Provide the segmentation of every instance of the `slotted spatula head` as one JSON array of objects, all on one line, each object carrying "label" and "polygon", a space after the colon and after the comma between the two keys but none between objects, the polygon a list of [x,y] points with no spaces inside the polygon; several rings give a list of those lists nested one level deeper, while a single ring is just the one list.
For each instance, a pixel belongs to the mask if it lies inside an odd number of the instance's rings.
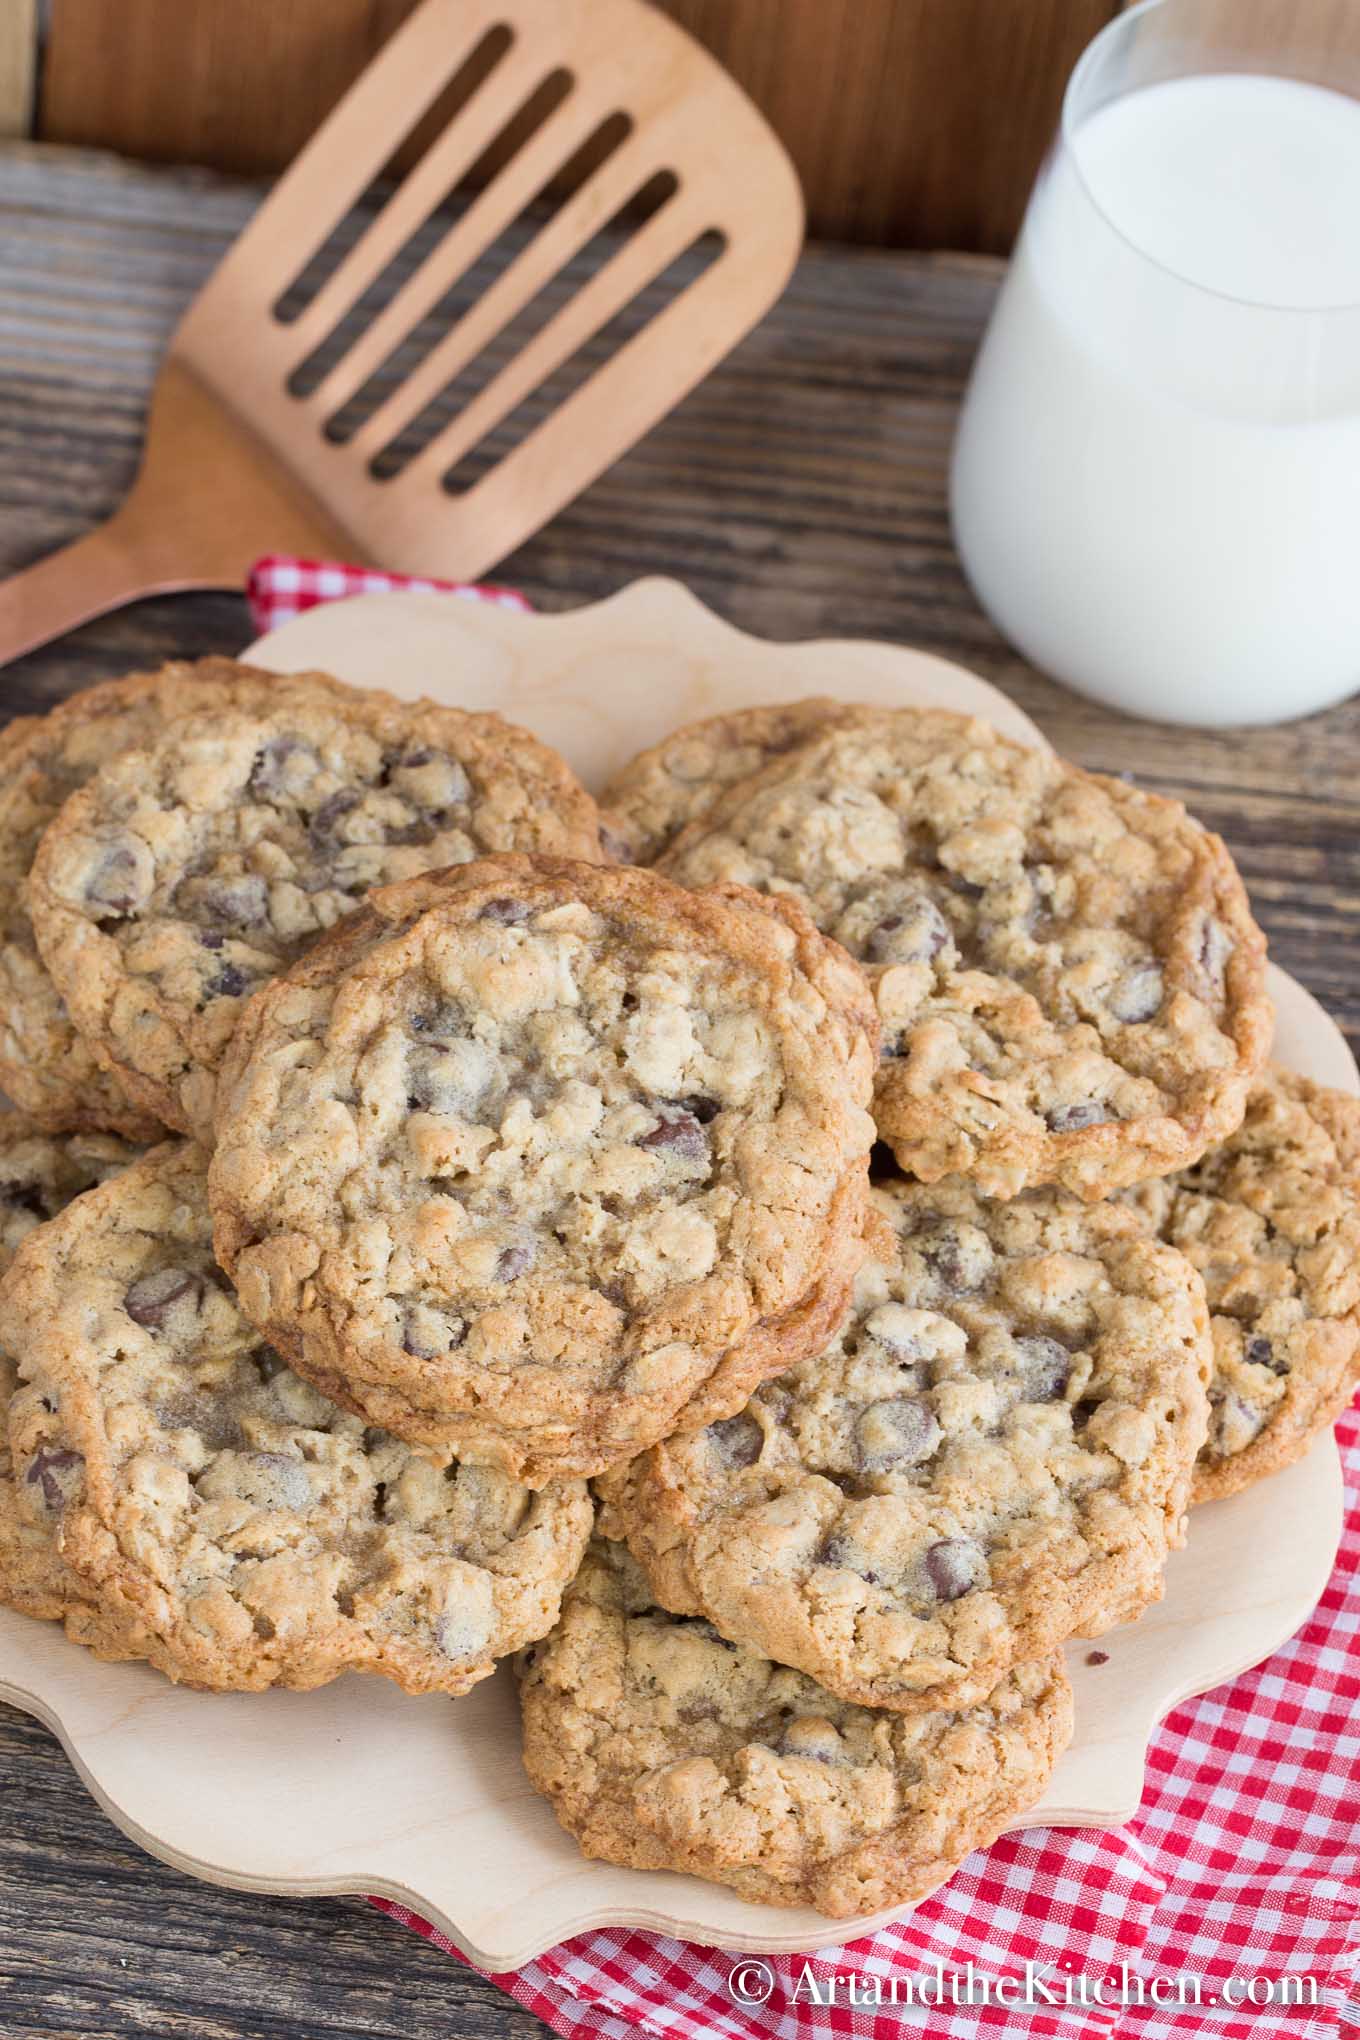
[{"label": "slotted spatula head", "polygon": [[[193,304],[172,341],[171,356],[252,432],[369,558],[395,570],[471,578],[491,567],[585,487],[701,379],[770,306],[787,279],[802,239],[802,197],[784,150],[742,92],[696,43],[641,0],[423,0],[290,168]],[[357,236],[343,225],[421,119],[434,136]],[[457,213],[445,201],[471,176],[477,189]],[[437,126],[451,87],[460,104]]]}]

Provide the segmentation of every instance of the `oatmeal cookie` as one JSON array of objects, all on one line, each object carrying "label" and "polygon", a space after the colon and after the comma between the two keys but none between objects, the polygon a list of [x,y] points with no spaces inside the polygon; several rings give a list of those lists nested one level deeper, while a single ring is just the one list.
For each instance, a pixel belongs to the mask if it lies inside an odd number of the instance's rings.
[{"label": "oatmeal cookie", "polygon": [[567,1596],[558,1628],[518,1660],[527,1775],[587,1855],[632,1868],[687,1872],[733,1888],[745,1899],[766,1904],[809,1905],[834,1918],[859,1916],[923,1897],[1041,1796],[1072,1731],[1071,1694],[1057,1654],[1020,1665],[974,1708],[909,1716],[845,1704],[805,1675],[721,1639],[706,1621],[674,1617],[655,1605],[640,1571],[620,1546],[596,1542]]},{"label": "oatmeal cookie", "polygon": [[[107,1658],[138,1655],[126,1636],[116,1635],[99,1617],[87,1590],[61,1558],[49,1524],[20,1506],[8,1445],[7,1414],[18,1377],[13,1357],[0,1348],[0,1604],[49,1620],[66,1620],[71,1633]],[[83,1191],[108,1178],[137,1157],[140,1150],[107,1133],[50,1134],[15,1112],[0,1114],[0,1274],[8,1268],[21,1241]]]},{"label": "oatmeal cookie", "polygon": [[663,742],[634,756],[613,778],[601,796],[601,805],[624,861],[650,866],[669,846],[682,829],[707,814],[724,792],[853,711],[830,698],[814,697],[790,703],[748,707],[674,730]]},{"label": "oatmeal cookie", "polygon": [[[26,882],[39,841],[68,798],[120,753],[153,742],[168,720],[208,708],[266,709],[280,687],[278,676],[220,657],[172,662],[154,672],[138,673],[86,688],[41,717],[14,720],[0,735],[0,1088],[39,1123],[53,1130],[103,1128],[143,1141],[163,1138],[163,1127],[130,1099],[76,1029],[39,955],[25,899]],[[341,684],[320,675],[299,676],[317,689],[341,696]]]},{"label": "oatmeal cookie", "polygon": [[95,1132],[52,1134],[17,1112],[1,1112],[0,1117],[0,1275],[7,1269],[21,1241],[85,1190],[101,1182],[137,1158],[142,1149],[111,1134]]},{"label": "oatmeal cookie", "polygon": [[884,1230],[838,1333],[821,1354],[762,1386],[738,1416],[675,1436],[600,1480],[606,1533],[626,1538],[660,1601],[813,1676],[847,1701],[905,1711],[977,1703],[1015,1662],[1130,1619],[1161,1595],[1164,1560],[1182,1538],[1192,1468],[1205,1435],[1210,1347],[1203,1284],[1181,1255],[1148,1239],[1136,1217],[1116,1205],[1091,1206],[1052,1189],[991,1203],[958,1178],[933,1186],[882,1184],[873,1195]]},{"label": "oatmeal cookie", "polygon": [[801,901],[819,926],[861,960],[873,981],[885,1039],[874,1116],[903,1168],[924,1180],[965,1173],[994,1196],[1053,1181],[1092,1199],[1191,1162],[1239,1123],[1249,1082],[1266,1056],[1272,1019],[1264,988],[1264,943],[1227,850],[1177,804],[1013,743],[984,723],[941,710],[854,711],[727,792],[673,843],[656,868],[684,885],[736,881]]},{"label": "oatmeal cookie", "polygon": [[599,818],[593,802],[555,752],[497,717],[278,675],[267,703],[180,717],[145,744],[114,759],[67,802],[37,849],[28,888],[39,948],[76,1025],[138,1103],[170,1126],[210,1138],[215,1072],[247,996],[351,910],[369,887],[467,861],[487,850],[540,850],[587,858],[600,856]]},{"label": "oatmeal cookie", "polygon": [[8,1439],[7,1413],[19,1379],[12,1357],[0,1349],[0,1604],[34,1618],[62,1623],[70,1637],[106,1661],[121,1661],[145,1656],[144,1640],[135,1624],[99,1607],[90,1589],[61,1557],[52,1521],[41,1507],[20,1500]]},{"label": "oatmeal cookie", "polygon": [[1232,1493],[1302,1456],[1316,1435],[1340,1414],[1360,1381],[1360,1100],[1273,1067],[1253,1085],[1241,1129],[1189,1171],[1128,1193],[1130,1201],[1155,1232],[1185,1255],[1204,1277],[1211,1314],[1214,1356],[1209,1433],[1199,1456],[1191,1499],[1196,1503]]},{"label": "oatmeal cookie", "polygon": [[138,1631],[149,1659],[170,1676],[212,1689],[314,1688],[350,1668],[382,1673],[408,1691],[461,1693],[492,1670],[494,1660],[547,1631],[587,1542],[592,1509],[583,1483],[564,1483],[536,1496],[489,1468],[436,1465],[342,1411],[293,1374],[244,1318],[212,1258],[203,1153],[187,1143],[167,1143],[84,1197],[23,1244],[0,1288],[0,1348],[18,1356],[21,1383],[10,1404],[10,1443],[20,1508],[54,1535],[59,1554],[110,1618]]},{"label": "oatmeal cookie", "polygon": [[852,1281],[865,1202],[876,1025],[861,973],[795,909],[738,890],[691,894],[643,871],[544,859],[500,858],[375,892],[340,931],[251,1002],[223,1073],[210,1189],[218,1250],[247,1311],[301,1372],[376,1423],[430,1446],[493,1459],[529,1482],[601,1468],[689,1421],[732,1413],[762,1376],[817,1348]]}]

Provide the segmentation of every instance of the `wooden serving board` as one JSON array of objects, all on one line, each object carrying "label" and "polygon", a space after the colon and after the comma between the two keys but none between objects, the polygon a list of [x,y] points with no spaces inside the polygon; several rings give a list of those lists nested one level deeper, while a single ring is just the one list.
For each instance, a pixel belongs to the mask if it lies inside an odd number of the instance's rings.
[{"label": "wooden serving board", "polygon": [[[632,1872],[586,1861],[523,1777],[513,1683],[507,1667],[461,1700],[409,1699],[383,1680],[348,1676],[313,1694],[205,1695],[174,1688],[144,1666],[98,1665],[49,1626],[0,1610],[0,1697],[42,1718],[58,1735],[85,1783],[121,1829],[158,1857],[213,1883],[292,1894],[364,1892],[393,1897],[432,1920],[480,1966],[506,1971],[572,1934],[607,1924],[637,1926],[718,1946],[773,1954],[842,1944],[894,1915],[834,1923],[810,1911],[760,1908],[694,1878]],[[820,692],[875,702],[930,702],[979,712],[1024,742],[1043,744],[1041,732],[995,690],[949,662],[900,648],[858,643],[775,647],[737,634],[670,582],[646,581],[601,604],[562,616],[538,617],[436,597],[372,596],[313,610],[254,646],[248,656],[279,671],[319,665],[349,680],[472,706],[496,706],[560,747],[590,784],[679,723],[729,707]],[[1068,1649],[1078,1726],[1043,1801],[1014,1825],[1112,1826],[1130,1817],[1140,1798],[1148,1736],[1171,1707],[1271,1654],[1310,1614],[1332,1568],[1341,1525],[1342,1488],[1336,1444],[1326,1436],[1301,1463],[1193,1515],[1190,1543],[1170,1561],[1165,1599],[1134,1624],[1100,1640],[1107,1662],[1090,1666],[1087,1643]],[[1338,1030],[1301,986],[1272,969],[1279,1058],[1291,1067],[1360,1095],[1360,1075]]]}]

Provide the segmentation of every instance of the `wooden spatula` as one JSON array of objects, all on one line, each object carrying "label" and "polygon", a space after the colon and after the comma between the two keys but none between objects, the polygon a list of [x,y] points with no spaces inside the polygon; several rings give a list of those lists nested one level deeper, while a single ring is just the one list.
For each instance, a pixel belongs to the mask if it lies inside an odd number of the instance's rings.
[{"label": "wooden spatula", "polygon": [[[639,0],[423,0],[292,165],[187,311],[171,342],[152,401],[144,460],[132,494],[106,526],[0,586],[0,662],[138,595],[239,584],[259,553],[285,551],[374,562],[398,571],[470,578],[483,573],[551,517],[677,403],[766,311],[786,282],[802,238],[802,202],[791,164],[768,126],[722,69],[677,26]],[[353,210],[402,147],[408,167],[355,237]],[[462,185],[472,196],[460,210],[446,203]]]}]

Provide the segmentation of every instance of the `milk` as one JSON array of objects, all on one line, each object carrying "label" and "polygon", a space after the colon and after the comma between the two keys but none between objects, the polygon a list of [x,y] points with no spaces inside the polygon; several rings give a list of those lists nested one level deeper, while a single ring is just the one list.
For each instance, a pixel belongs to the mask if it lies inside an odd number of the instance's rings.
[{"label": "milk", "polygon": [[1360,103],[1322,88],[1279,78],[1228,74],[1187,77],[1138,89],[1092,113],[1053,157],[1037,190],[971,384],[956,444],[952,485],[956,540],[979,596],[1002,629],[1034,662],[1075,687],[1141,715],[1198,723],[1275,720],[1328,705],[1360,685]]}]

